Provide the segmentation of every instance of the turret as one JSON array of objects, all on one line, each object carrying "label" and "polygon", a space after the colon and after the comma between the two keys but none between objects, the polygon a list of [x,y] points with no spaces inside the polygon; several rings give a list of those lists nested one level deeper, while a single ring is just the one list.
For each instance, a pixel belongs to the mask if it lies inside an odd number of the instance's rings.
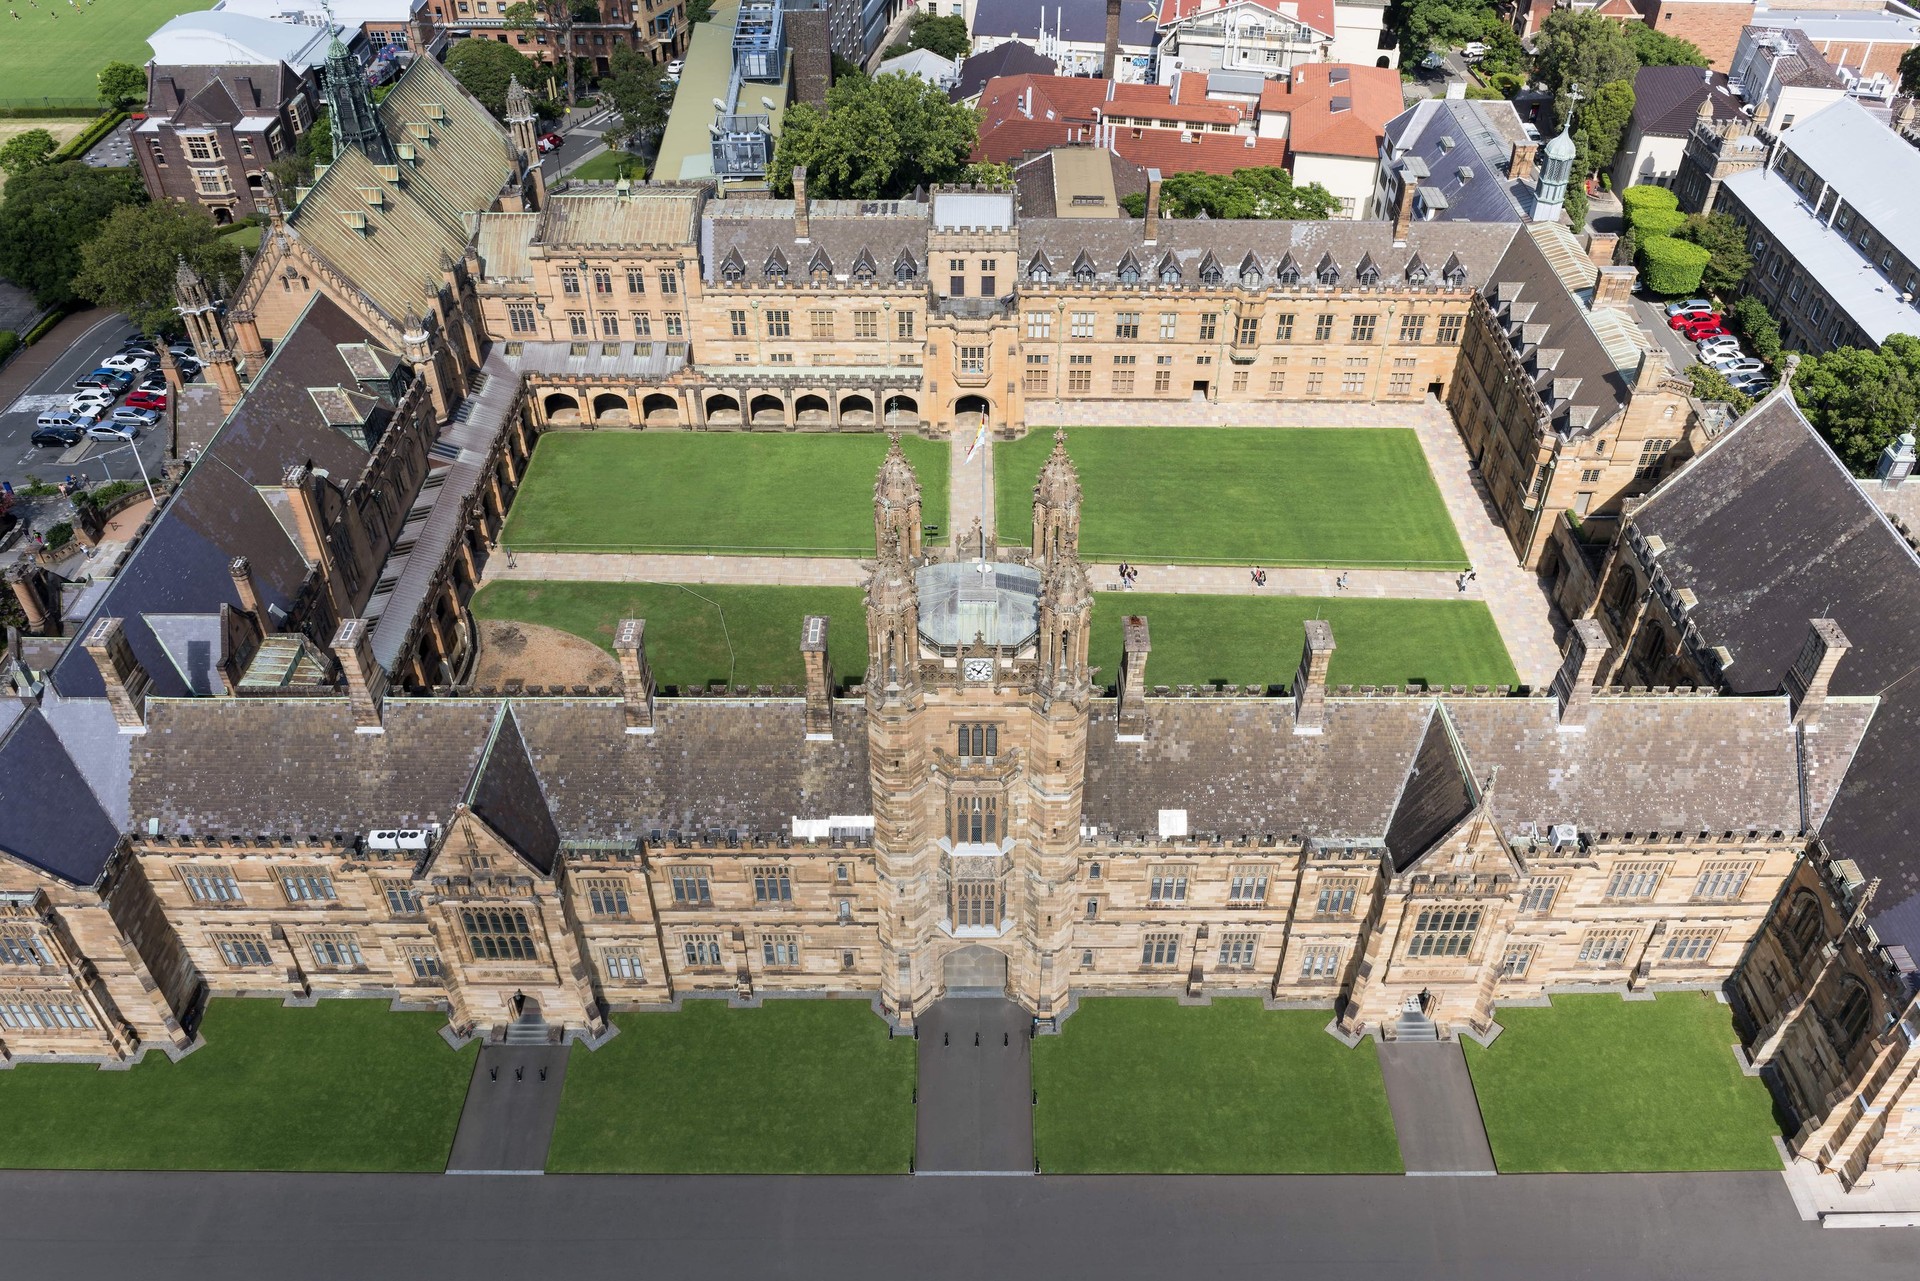
[{"label": "turret", "polygon": [[866,680],[868,703],[904,701],[918,692],[918,596],[913,570],[898,536],[890,534],[884,541],[865,590],[869,633],[869,663]]},{"label": "turret", "polygon": [[1038,561],[1049,562],[1059,556],[1077,557],[1081,494],[1077,473],[1067,453],[1065,432],[1055,431],[1053,450],[1042,468],[1034,490],[1033,511],[1033,556]]},{"label": "turret", "polygon": [[889,538],[898,538],[908,562],[917,561],[922,553],[922,512],[921,489],[915,472],[900,446],[899,436],[895,433],[877,476],[874,494],[874,511],[876,547],[883,549]]},{"label": "turret", "polygon": [[325,88],[336,149],[355,148],[377,164],[393,164],[395,156],[372,101],[364,73],[358,60],[336,34],[328,47],[325,77]]},{"label": "turret", "polygon": [[537,118],[530,93],[514,74],[510,79],[505,98],[505,118],[515,145],[529,162],[537,162]]}]

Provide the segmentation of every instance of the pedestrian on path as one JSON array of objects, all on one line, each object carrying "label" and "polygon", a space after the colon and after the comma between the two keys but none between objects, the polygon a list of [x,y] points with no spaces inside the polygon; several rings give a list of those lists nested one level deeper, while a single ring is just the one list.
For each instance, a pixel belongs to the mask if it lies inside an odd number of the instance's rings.
[{"label": "pedestrian on path", "polygon": [[1347,590],[1349,585],[1349,573],[1344,571],[1336,578],[1336,589],[1342,591]]}]

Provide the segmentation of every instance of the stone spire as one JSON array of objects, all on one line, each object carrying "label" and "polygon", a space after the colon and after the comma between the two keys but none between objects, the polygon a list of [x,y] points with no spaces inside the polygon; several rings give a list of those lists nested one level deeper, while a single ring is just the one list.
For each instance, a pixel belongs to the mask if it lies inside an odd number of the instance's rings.
[{"label": "stone spire", "polygon": [[898,539],[909,562],[917,560],[922,553],[922,497],[917,475],[901,448],[899,436],[895,433],[877,476],[874,493],[876,547],[883,549],[890,536]]},{"label": "stone spire", "polygon": [[212,304],[204,280],[182,254],[177,260],[175,283],[175,296],[178,310],[183,314],[203,312],[211,308]]},{"label": "stone spire", "polygon": [[514,74],[510,79],[505,99],[505,118],[516,146],[530,161],[537,157],[537,116],[530,93]]},{"label": "stone spire", "polygon": [[1076,559],[1080,513],[1081,490],[1076,471],[1066,450],[1066,437],[1064,431],[1055,431],[1053,450],[1042,468],[1034,490],[1033,513],[1033,554],[1036,560],[1047,562],[1064,555]]},{"label": "stone spire", "polygon": [[866,683],[869,702],[888,702],[912,695],[918,689],[918,597],[914,573],[897,533],[887,532],[865,589],[869,631],[869,661]]},{"label": "stone spire", "polygon": [[337,26],[328,48],[325,76],[325,88],[336,151],[352,146],[377,163],[392,164],[395,158],[384,128],[374,107],[360,62],[340,39]]},{"label": "stone spire", "polygon": [[1044,574],[1038,606],[1039,654],[1039,687],[1044,696],[1082,705],[1091,692],[1091,674],[1088,663],[1093,593],[1075,544],[1069,540],[1049,559]]}]

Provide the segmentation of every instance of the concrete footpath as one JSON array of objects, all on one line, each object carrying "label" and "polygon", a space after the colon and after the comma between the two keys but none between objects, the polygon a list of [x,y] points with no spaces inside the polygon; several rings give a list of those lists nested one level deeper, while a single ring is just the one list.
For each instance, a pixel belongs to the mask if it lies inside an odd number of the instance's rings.
[{"label": "concrete footpath", "polygon": [[448,1174],[543,1174],[566,1075],[569,1046],[486,1045],[479,1054],[448,1161]]},{"label": "concrete footpath", "polygon": [[1029,1016],[1012,1002],[1000,997],[949,997],[935,1003],[919,1020],[916,1173],[989,1173],[1030,1174],[1034,1172]]},{"label": "concrete footpath", "polygon": [[1393,1041],[1379,1045],[1378,1056],[1405,1169],[1408,1174],[1493,1175],[1495,1166],[1461,1045],[1456,1041]]}]

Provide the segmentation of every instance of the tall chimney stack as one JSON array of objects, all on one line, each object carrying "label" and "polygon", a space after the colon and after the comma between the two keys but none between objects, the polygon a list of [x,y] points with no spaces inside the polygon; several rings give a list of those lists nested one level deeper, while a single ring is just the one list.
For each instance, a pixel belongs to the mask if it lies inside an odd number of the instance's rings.
[{"label": "tall chimney stack", "polygon": [[1810,622],[1808,634],[1798,657],[1786,675],[1784,685],[1792,710],[1793,724],[1815,728],[1827,697],[1833,672],[1851,643],[1837,623],[1830,619],[1815,619]]},{"label": "tall chimney stack", "polygon": [[83,646],[93,659],[100,672],[108,701],[121,732],[125,734],[146,733],[145,706],[150,680],[143,666],[132,652],[121,618],[103,617],[96,621],[84,638]]},{"label": "tall chimney stack", "polygon": [[1603,628],[1591,618],[1576,621],[1569,633],[1562,664],[1553,682],[1552,690],[1559,706],[1559,730],[1563,732],[1584,732],[1590,710],[1592,694],[1596,679],[1610,647]]},{"label": "tall chimney stack", "polygon": [[25,617],[27,633],[35,635],[58,635],[60,630],[58,612],[49,598],[44,573],[29,562],[23,560],[7,571],[7,577],[17,601]]},{"label": "tall chimney stack", "polygon": [[807,175],[805,166],[795,166],[792,175],[795,239],[801,242],[810,242],[810,220],[809,201],[806,181]]},{"label": "tall chimney stack", "polygon": [[828,620],[827,616],[809,615],[804,619],[801,647],[805,678],[805,734],[808,741],[831,741],[833,737],[833,677],[828,646]]},{"label": "tall chimney stack", "polygon": [[1295,723],[1293,732],[1297,735],[1319,735],[1324,729],[1327,677],[1335,644],[1330,624],[1321,620],[1306,620],[1304,624],[1305,640],[1300,664],[1295,676],[1293,690]]},{"label": "tall chimney stack", "polygon": [[1148,727],[1146,703],[1146,668],[1151,647],[1148,621],[1144,616],[1132,615],[1123,618],[1123,652],[1119,683],[1117,739],[1121,741],[1143,741]]},{"label": "tall chimney stack", "polygon": [[1157,243],[1157,238],[1162,188],[1162,174],[1158,168],[1148,168],[1146,172],[1147,189],[1144,213],[1144,228],[1143,243],[1148,244]]},{"label": "tall chimney stack", "polygon": [[620,668],[627,734],[650,734],[654,732],[655,685],[645,651],[644,640],[645,620],[636,618],[620,619],[616,629],[614,648]]},{"label": "tall chimney stack", "polygon": [[1121,0],[1106,0],[1106,17],[1103,65],[1103,77],[1110,82],[1114,81],[1117,64],[1122,4]]},{"label": "tall chimney stack", "polygon": [[1392,234],[1395,245],[1403,245],[1407,238],[1414,215],[1414,207],[1417,194],[1417,181],[1412,174],[1403,170],[1393,217]]},{"label": "tall chimney stack", "polygon": [[243,556],[236,556],[229,561],[229,568],[242,609],[253,615],[260,625],[263,632],[268,630],[268,619],[262,605],[249,560]]},{"label": "tall chimney stack", "polygon": [[355,719],[357,734],[383,734],[382,705],[387,686],[387,675],[372,652],[370,624],[364,619],[350,618],[343,621],[332,640],[331,649],[342,666],[347,684],[349,703]]}]

